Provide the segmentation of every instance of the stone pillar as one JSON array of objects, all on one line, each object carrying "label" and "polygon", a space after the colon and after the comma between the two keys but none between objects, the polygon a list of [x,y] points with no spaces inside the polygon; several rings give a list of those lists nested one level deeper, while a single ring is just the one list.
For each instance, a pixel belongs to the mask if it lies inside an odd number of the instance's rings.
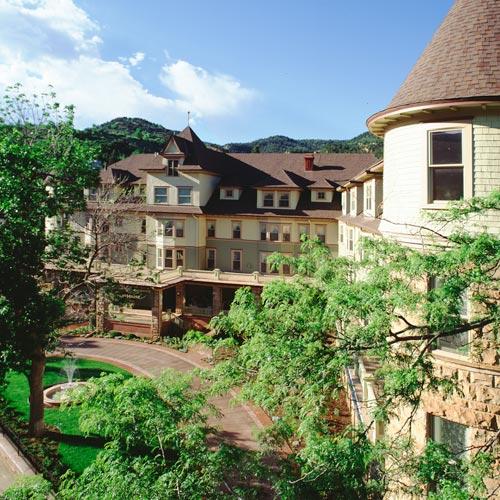
[{"label": "stone pillar", "polygon": [[95,315],[96,313],[95,322],[95,327],[97,332],[102,332],[106,331],[106,319],[108,315],[109,302],[105,297],[103,293],[98,289],[96,290],[97,298]]},{"label": "stone pillar", "polygon": [[153,338],[159,337],[161,335],[162,323],[162,310],[163,294],[161,289],[154,288],[152,293],[153,293],[152,317],[151,322],[151,334]]},{"label": "stone pillar", "polygon": [[175,288],[176,292],[175,303],[175,312],[178,314],[182,314],[184,310],[185,297],[185,293],[184,284],[182,283],[178,283]]},{"label": "stone pillar", "polygon": [[217,315],[221,312],[222,306],[222,291],[220,286],[213,286],[213,293],[212,304],[213,316]]}]

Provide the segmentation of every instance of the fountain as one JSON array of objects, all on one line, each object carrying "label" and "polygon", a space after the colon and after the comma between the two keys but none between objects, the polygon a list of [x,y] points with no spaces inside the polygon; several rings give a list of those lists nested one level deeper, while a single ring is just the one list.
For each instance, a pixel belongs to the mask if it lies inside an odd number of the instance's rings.
[{"label": "fountain", "polygon": [[62,371],[66,374],[67,382],[52,386],[44,390],[44,405],[50,407],[59,406],[61,403],[69,401],[70,397],[68,391],[80,385],[84,385],[87,383],[82,381],[75,382],[73,381],[77,368],[77,360],[74,358],[66,358],[63,363],[63,367]]}]

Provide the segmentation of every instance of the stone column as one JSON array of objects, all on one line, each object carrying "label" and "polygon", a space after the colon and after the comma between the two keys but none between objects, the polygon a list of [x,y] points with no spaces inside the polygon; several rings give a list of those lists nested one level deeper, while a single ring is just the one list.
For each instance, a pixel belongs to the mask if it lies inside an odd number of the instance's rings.
[{"label": "stone column", "polygon": [[175,312],[178,314],[182,314],[184,310],[185,295],[184,284],[182,283],[178,283],[175,288],[176,292],[175,303]]},{"label": "stone column", "polygon": [[106,319],[108,315],[109,302],[105,297],[103,293],[98,289],[96,291],[97,296],[96,303],[96,308],[95,315],[96,313],[95,322],[95,327],[97,332],[102,332],[106,330]]},{"label": "stone column", "polygon": [[161,289],[154,288],[152,293],[153,293],[152,317],[151,322],[151,336],[154,338],[161,336],[162,322],[162,310],[163,294]]},{"label": "stone column", "polygon": [[220,286],[213,286],[213,291],[212,306],[213,314],[214,316],[220,313],[220,312],[222,308],[222,291]]}]

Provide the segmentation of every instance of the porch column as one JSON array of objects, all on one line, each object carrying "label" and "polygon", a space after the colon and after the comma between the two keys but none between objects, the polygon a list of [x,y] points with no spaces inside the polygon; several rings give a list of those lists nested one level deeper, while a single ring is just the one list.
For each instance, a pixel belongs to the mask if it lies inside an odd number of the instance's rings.
[{"label": "porch column", "polygon": [[257,303],[260,303],[260,299],[262,288],[260,287],[252,287],[252,292],[254,295]]},{"label": "porch column", "polygon": [[214,316],[219,314],[222,308],[222,291],[220,286],[213,285],[213,289],[212,308]]},{"label": "porch column", "polygon": [[161,289],[156,289],[156,287],[153,291],[152,319],[151,320],[151,334],[153,338],[161,336],[162,322],[162,304],[163,294]]},{"label": "porch column", "polygon": [[95,327],[97,332],[102,332],[106,331],[106,319],[108,315],[109,302],[101,291],[98,289],[96,290],[97,298],[96,308]]},{"label": "porch column", "polygon": [[185,288],[183,283],[178,283],[175,288],[176,293],[175,300],[175,312],[178,314],[182,314],[184,310],[185,296]]}]

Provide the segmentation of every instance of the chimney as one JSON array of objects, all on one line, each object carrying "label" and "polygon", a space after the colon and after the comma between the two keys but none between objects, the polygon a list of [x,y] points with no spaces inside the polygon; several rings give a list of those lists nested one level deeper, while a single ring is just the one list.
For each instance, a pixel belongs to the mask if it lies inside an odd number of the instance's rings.
[{"label": "chimney", "polygon": [[313,171],[314,167],[314,154],[306,154],[304,157],[304,165],[305,171]]}]

